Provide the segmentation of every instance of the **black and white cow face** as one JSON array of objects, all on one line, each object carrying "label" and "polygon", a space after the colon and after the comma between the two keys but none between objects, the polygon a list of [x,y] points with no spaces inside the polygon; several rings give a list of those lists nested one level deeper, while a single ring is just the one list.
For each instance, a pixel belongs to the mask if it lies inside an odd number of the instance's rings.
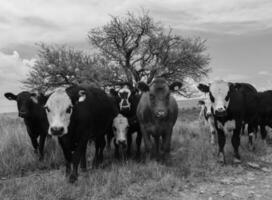
[{"label": "black and white cow face", "polygon": [[130,95],[131,97],[132,92],[130,88],[126,85],[125,86],[121,88],[118,92],[118,97],[119,95],[120,101],[119,106],[121,111],[130,110],[131,108]]},{"label": "black and white cow face", "polygon": [[226,111],[229,105],[230,97],[231,83],[230,83],[220,80],[221,81],[216,81],[210,84],[209,86],[201,84],[198,85],[198,89],[202,91],[202,92],[209,93],[209,98],[208,96],[209,101],[207,101],[208,105],[209,103],[211,104],[210,108],[214,110],[214,114],[219,117],[222,117],[226,115]]},{"label": "black and white cow face", "polygon": [[8,100],[12,100],[17,102],[18,113],[19,117],[23,118],[27,118],[31,117],[31,112],[34,104],[38,104],[38,94],[36,93],[32,93],[25,91],[23,92],[22,92],[17,95],[14,94],[9,92],[4,94],[4,95]]},{"label": "black and white cow face", "polygon": [[70,123],[70,118],[72,113],[72,109],[73,107],[72,102],[70,98],[66,92],[64,88],[59,88],[52,93],[48,99],[45,105],[45,108],[47,116],[49,123],[49,129],[48,131],[49,135],[60,136],[61,136],[68,133],[68,127]]},{"label": "black and white cow face", "polygon": [[114,118],[113,122],[113,126],[112,124],[115,139],[116,143],[122,145],[126,145],[127,143],[127,135],[129,126],[128,119],[121,114],[119,114]]}]

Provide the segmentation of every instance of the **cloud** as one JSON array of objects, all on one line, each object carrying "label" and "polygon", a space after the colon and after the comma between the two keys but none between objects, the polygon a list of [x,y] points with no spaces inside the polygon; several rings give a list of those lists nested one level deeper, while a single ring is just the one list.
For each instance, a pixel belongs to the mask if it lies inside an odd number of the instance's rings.
[{"label": "cloud", "polygon": [[272,73],[268,71],[264,70],[262,70],[258,72],[258,75],[268,76],[272,76]]},{"label": "cloud", "polygon": [[128,11],[135,11],[139,13],[141,11],[141,7],[149,10],[151,15],[157,20],[162,21],[167,26],[169,25],[175,29],[189,30],[231,34],[240,34],[266,30],[272,27],[272,19],[271,10],[272,2],[269,0],[248,0],[238,1],[234,0],[222,1],[182,0],[157,1],[153,0],[141,0],[137,1],[129,0],[124,1],[120,0],[95,0],[91,1],[83,0],[78,1],[74,0],[69,1],[63,0],[50,0],[46,1],[42,0],[30,0],[28,4],[20,0],[0,1],[0,29],[1,33],[0,44],[0,48],[7,46],[12,43],[33,43],[41,41],[48,42],[58,42],[83,41],[87,39],[86,35],[89,29],[107,23],[111,15],[122,15]]},{"label": "cloud", "polygon": [[22,59],[19,54],[15,51],[11,54],[6,54],[0,51],[0,64],[1,62],[0,69],[0,112],[10,111],[10,110],[14,111],[16,110],[16,106],[14,102],[7,101],[3,96],[5,92],[12,92],[17,93],[21,91],[22,89],[22,85],[20,81],[21,81],[26,78],[26,76],[30,68],[30,66],[33,66],[35,62],[35,59]]},{"label": "cloud", "polygon": [[218,80],[233,81],[244,81],[250,78],[248,75],[241,74],[237,74],[231,73],[233,74],[227,74],[223,76],[216,76],[211,79],[213,81]]}]

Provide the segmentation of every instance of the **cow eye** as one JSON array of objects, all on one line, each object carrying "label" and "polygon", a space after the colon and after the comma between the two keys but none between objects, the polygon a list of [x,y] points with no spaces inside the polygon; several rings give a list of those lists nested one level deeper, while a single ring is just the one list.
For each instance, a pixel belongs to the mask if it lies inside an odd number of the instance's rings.
[{"label": "cow eye", "polygon": [[45,107],[44,107],[46,111],[46,112],[50,112],[50,110],[47,106]]},{"label": "cow eye", "polygon": [[70,114],[72,111],[72,106],[70,106],[66,109],[66,113]]},{"label": "cow eye", "polygon": [[112,127],[113,131],[115,132],[117,130],[116,127]]},{"label": "cow eye", "polygon": [[155,99],[155,96],[152,94],[150,94],[150,99],[153,100]]},{"label": "cow eye", "polygon": [[211,93],[209,93],[210,98],[211,102],[213,102],[214,104],[215,99]]}]

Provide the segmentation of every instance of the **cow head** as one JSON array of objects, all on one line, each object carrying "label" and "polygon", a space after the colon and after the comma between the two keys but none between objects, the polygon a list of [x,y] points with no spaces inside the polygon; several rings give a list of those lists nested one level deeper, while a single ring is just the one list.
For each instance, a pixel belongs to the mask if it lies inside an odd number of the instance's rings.
[{"label": "cow head", "polygon": [[131,87],[128,86],[130,85],[125,85],[118,91],[118,95],[120,99],[119,106],[121,111],[131,110],[129,109],[131,109],[131,101],[130,103],[131,98],[130,98],[133,92]]},{"label": "cow head", "polygon": [[126,146],[127,142],[127,135],[129,126],[128,119],[121,114],[119,114],[114,118],[112,127],[113,129],[115,140],[118,145],[121,145]]},{"label": "cow head", "polygon": [[175,82],[170,85],[169,86],[167,82],[165,79],[161,78],[156,78],[148,87],[148,85],[141,82],[141,84],[138,83],[139,89],[140,90],[147,93],[149,98],[150,106],[154,115],[158,118],[163,118],[167,116],[168,114],[168,107],[170,100],[170,93],[176,91],[180,89],[182,85],[180,82]]},{"label": "cow head", "polygon": [[42,94],[27,92],[28,91],[24,91],[16,95],[14,94],[9,92],[4,94],[4,95],[8,100],[12,100],[17,102],[18,113],[19,117],[26,118],[32,117],[31,116],[31,111],[34,105],[39,103],[39,98],[40,98]]},{"label": "cow head", "polygon": [[209,85],[200,84],[198,85],[198,89],[203,92],[209,94],[209,96],[207,100],[207,108],[214,109],[214,114],[219,117],[224,117],[227,113],[227,109],[229,105],[230,99],[230,94],[233,89],[234,89],[235,85],[232,83],[226,82],[222,80],[213,82]]},{"label": "cow head", "polygon": [[[74,99],[71,98],[67,93],[65,88],[58,88],[50,95],[44,107],[45,108],[49,124],[49,129],[48,131],[49,135],[59,136],[60,137],[68,133],[68,128],[70,124],[70,121],[73,110],[74,104],[73,106]],[[78,93],[77,97],[76,97],[78,102],[84,101],[86,97],[85,91],[83,90],[79,90]]]}]

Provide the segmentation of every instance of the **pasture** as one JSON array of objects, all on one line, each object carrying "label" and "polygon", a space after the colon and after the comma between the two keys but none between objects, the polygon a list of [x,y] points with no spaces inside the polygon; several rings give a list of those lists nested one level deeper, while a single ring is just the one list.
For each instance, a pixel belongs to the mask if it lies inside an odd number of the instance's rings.
[{"label": "pasture", "polygon": [[[16,114],[1,115],[0,120],[0,195],[1,199],[27,199],[31,200],[38,199],[62,200],[91,199],[97,200],[108,199],[179,199],[183,198],[188,199],[207,199],[209,196],[200,188],[201,183],[212,183],[225,177],[242,175],[255,170],[264,171],[269,169],[269,157],[270,148],[264,149],[262,142],[258,140],[255,152],[250,152],[247,147],[247,136],[242,136],[242,140],[240,150],[242,158],[242,164],[238,165],[232,165],[232,148],[230,144],[230,135],[227,136],[226,155],[227,153],[227,164],[224,166],[216,162],[217,147],[210,144],[208,128],[199,125],[198,118],[199,111],[198,108],[179,109],[179,117],[174,129],[172,140],[171,158],[164,164],[158,163],[154,161],[138,162],[132,159],[126,162],[121,162],[114,160],[113,153],[113,146],[111,150],[105,149],[105,159],[102,166],[97,169],[92,169],[91,165],[94,149],[93,145],[88,145],[88,171],[83,173],[80,170],[79,179],[74,185],[68,184],[64,174],[64,167],[62,153],[57,142],[53,139],[47,139],[45,149],[45,160],[40,163],[33,151],[22,120],[17,118]],[[255,167],[250,163],[257,163]]]}]

